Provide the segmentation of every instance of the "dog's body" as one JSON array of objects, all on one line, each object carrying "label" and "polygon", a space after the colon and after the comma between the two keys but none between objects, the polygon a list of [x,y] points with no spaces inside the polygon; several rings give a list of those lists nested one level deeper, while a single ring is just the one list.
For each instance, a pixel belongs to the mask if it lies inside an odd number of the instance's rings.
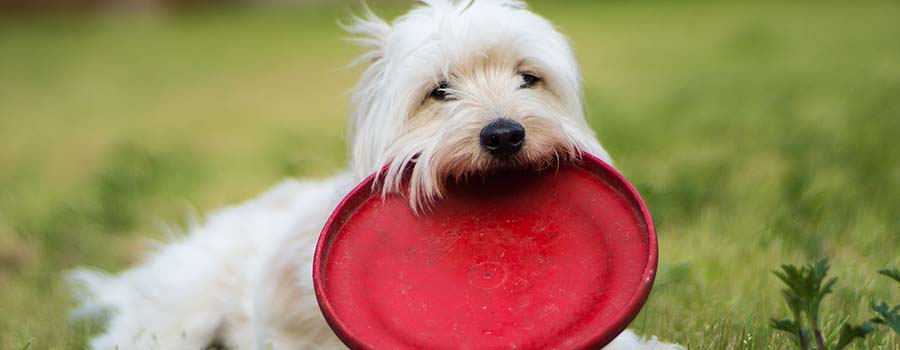
[{"label": "dog's body", "polygon": [[[485,0],[471,1],[430,0],[390,25],[370,13],[347,28],[361,37],[355,40],[370,50],[359,62],[370,64],[355,91],[351,141],[352,170],[325,181],[287,181],[254,200],[216,214],[182,240],[166,245],[145,263],[116,277],[84,269],[71,275],[84,303],[77,313],[87,316],[109,312],[109,325],[105,333],[91,342],[94,349],[126,349],[195,350],[214,344],[241,350],[283,349],[342,349],[320,315],[312,288],[311,265],[316,239],[329,213],[346,193],[364,177],[390,164],[381,174],[384,194],[403,192],[409,195],[411,210],[422,211],[443,195],[443,182],[510,168],[545,168],[576,158],[582,150],[611,161],[584,120],[579,69],[566,39],[546,20],[528,11],[523,2],[512,0]],[[610,347],[619,350],[677,348],[651,340],[645,343],[627,331]],[[409,187],[402,190],[400,178],[409,175]]]}]

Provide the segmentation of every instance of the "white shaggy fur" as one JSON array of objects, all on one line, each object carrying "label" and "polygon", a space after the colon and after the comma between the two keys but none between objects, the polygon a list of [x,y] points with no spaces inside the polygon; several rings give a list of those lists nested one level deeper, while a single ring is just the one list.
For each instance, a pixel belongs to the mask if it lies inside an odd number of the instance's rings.
[{"label": "white shaggy fur", "polygon": [[[567,40],[546,20],[528,11],[523,2],[512,0],[481,0],[473,1],[428,0],[390,25],[368,11],[345,28],[358,37],[353,40],[369,50],[357,62],[369,65],[354,92],[351,131],[352,169],[327,181],[287,181],[254,200],[210,216],[204,225],[192,228],[188,237],[164,246],[141,265],[116,276],[89,270],[79,270],[69,275],[82,304],[75,316],[107,316],[108,328],[90,343],[97,350],[198,350],[213,344],[237,350],[342,349],[318,311],[311,280],[311,264],[316,238],[329,213],[352,186],[387,163],[391,165],[382,173],[384,195],[408,195],[412,209],[422,212],[443,195],[443,182],[507,168],[540,168],[554,166],[587,151],[609,162],[609,156],[596,140],[583,115],[580,71]],[[506,160],[492,157],[479,145],[479,132],[484,126],[500,117],[522,124],[528,134],[522,150]],[[655,350],[679,348],[653,340],[645,341],[626,330],[609,348],[617,350]],[[435,98],[431,92],[440,85],[447,98]],[[401,177],[410,175],[409,188],[401,188]],[[527,84],[524,75],[539,77],[537,84]]]}]

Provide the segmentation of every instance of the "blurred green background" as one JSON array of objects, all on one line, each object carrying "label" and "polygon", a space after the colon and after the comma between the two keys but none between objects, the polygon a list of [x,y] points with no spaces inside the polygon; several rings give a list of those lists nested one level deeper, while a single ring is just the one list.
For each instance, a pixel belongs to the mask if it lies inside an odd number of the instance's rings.
[{"label": "blurred green background", "polygon": [[[875,274],[881,268],[900,267],[900,1],[548,1],[532,1],[533,8],[556,23],[573,40],[584,70],[590,121],[622,170],[647,198],[661,234],[661,271],[652,297],[633,328],[697,349],[789,349],[789,341],[768,329],[769,318],[787,314],[772,272],[781,263],[802,263],[821,257],[831,257],[839,283],[826,308],[826,323],[867,320],[871,300],[900,301],[900,291]],[[0,16],[0,349],[82,349],[95,324],[67,320],[71,301],[60,272],[85,264],[118,271],[139,260],[146,238],[164,239],[204,213],[247,199],[287,176],[327,177],[347,163],[344,123],[348,91],[361,71],[342,67],[360,52],[345,41],[336,23],[360,5],[327,2],[286,4],[273,1],[224,9],[169,9],[164,3],[147,1],[110,9],[95,2],[87,8],[43,11],[34,2],[7,0]],[[857,348],[900,350],[898,337],[882,332]],[[406,1],[373,2],[378,13],[392,18],[407,8]]]}]

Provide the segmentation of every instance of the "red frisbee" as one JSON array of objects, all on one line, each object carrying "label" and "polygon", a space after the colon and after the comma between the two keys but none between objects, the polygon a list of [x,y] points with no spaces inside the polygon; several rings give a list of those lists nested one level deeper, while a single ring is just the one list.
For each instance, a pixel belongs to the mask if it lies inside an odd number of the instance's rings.
[{"label": "red frisbee", "polygon": [[427,214],[414,215],[406,198],[392,195],[383,200],[373,187],[374,177],[367,178],[342,201],[325,225],[316,250],[313,275],[316,294],[324,316],[340,339],[353,350],[418,349],[522,349],[600,349],[620,333],[636,316],[650,292],[657,266],[657,238],[649,211],[634,188],[615,169],[586,153],[580,163],[540,172],[516,172],[499,174],[466,184],[453,185]]}]

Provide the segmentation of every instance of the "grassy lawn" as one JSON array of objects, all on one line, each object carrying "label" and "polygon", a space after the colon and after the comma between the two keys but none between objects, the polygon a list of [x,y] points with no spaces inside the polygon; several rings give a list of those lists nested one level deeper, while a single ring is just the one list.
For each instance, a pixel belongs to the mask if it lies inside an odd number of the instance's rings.
[{"label": "grassy lawn", "polygon": [[[900,303],[900,290],[875,273],[881,268],[900,267],[900,2],[797,2],[546,1],[532,5],[572,37],[583,65],[591,122],[621,169],[638,187],[651,206],[661,235],[661,267],[655,291],[633,328],[697,349],[790,349],[788,340],[768,329],[769,318],[788,316],[772,271],[782,263],[802,263],[828,256],[840,281],[825,307],[825,322],[863,321],[873,316],[868,306],[874,299]],[[306,10],[258,10],[198,14],[70,17],[0,18],[0,349],[82,349],[94,325],[67,321],[71,302],[60,272],[83,264],[116,271],[139,260],[146,238],[162,238],[196,216],[252,196],[286,176],[325,177],[347,162],[343,125],[349,89],[360,71],[341,69],[359,51],[339,40],[343,35],[334,24],[348,9],[320,7]],[[882,331],[855,348],[900,350],[899,337]]]}]

